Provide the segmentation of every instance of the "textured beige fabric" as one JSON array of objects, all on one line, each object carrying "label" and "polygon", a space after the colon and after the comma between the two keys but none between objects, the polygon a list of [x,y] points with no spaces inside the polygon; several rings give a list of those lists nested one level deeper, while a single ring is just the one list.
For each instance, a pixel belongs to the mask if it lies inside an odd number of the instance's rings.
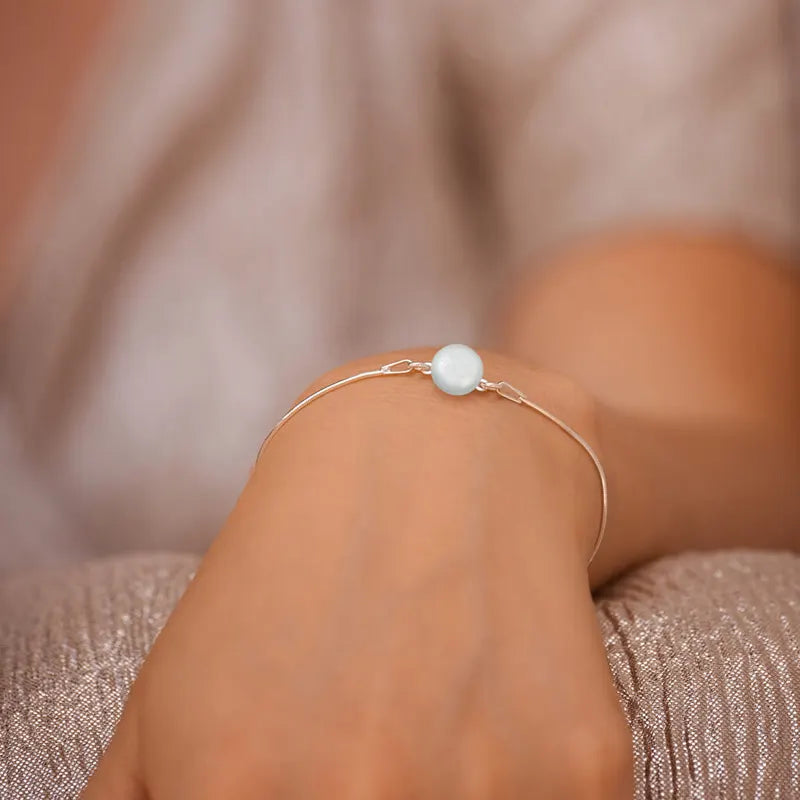
[{"label": "textured beige fabric", "polygon": [[9,579],[0,586],[0,799],[5,800],[64,800],[78,796],[114,728],[129,689],[145,655],[190,578],[198,559],[191,556],[157,555],[100,561],[69,569]]},{"label": "textured beige fabric", "polygon": [[293,397],[321,372],[352,357],[419,344],[465,341],[490,346],[483,321],[498,312],[494,290],[520,266],[533,268],[545,250],[596,228],[666,221],[743,231],[785,250],[798,243],[797,142],[791,128],[788,0],[550,0],[384,0],[373,2],[338,0],[118,0],[120,15],[91,71],[55,168],[20,246],[15,269],[27,276],[0,344],[0,571],[131,550],[201,550],[215,534],[245,481],[258,442]]},{"label": "textured beige fabric", "polygon": [[632,728],[636,760],[637,798],[686,798],[754,800],[800,797],[800,558],[792,555],[736,552],[704,556],[688,555],[656,563],[629,576],[608,591],[598,602],[598,616],[619,695]]},{"label": "textured beige fabric", "polygon": [[[759,800],[800,797],[800,557],[779,553],[735,552],[704,555],[688,555],[655,563],[623,579],[597,599],[597,612],[618,692],[633,731],[636,772],[636,800]],[[109,737],[143,657],[193,572],[197,560],[187,556],[141,556],[92,563],[82,567],[10,580],[0,587],[0,799],[9,800],[66,800],[76,797]]]}]

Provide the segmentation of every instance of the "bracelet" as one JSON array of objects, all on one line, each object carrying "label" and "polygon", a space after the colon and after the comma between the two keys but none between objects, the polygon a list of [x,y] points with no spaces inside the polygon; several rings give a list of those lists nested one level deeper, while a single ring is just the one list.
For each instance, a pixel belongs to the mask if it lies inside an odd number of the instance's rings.
[{"label": "bracelet", "polygon": [[565,422],[528,398],[524,393],[505,381],[488,381],[483,376],[483,363],[478,353],[468,346],[460,344],[450,344],[438,350],[430,362],[415,361],[407,358],[383,365],[376,369],[355,374],[325,386],[306,397],[291,408],[274,426],[261,444],[256,459],[257,463],[267,445],[281,427],[298,412],[320,397],[335,390],[364,379],[415,373],[431,376],[435,385],[445,393],[457,396],[467,395],[473,391],[484,392],[490,391],[515,403],[526,406],[556,425],[585,451],[595,468],[600,482],[601,500],[601,510],[600,523],[587,566],[591,564],[603,541],[608,515],[608,490],[606,473],[595,451],[585,439]]}]

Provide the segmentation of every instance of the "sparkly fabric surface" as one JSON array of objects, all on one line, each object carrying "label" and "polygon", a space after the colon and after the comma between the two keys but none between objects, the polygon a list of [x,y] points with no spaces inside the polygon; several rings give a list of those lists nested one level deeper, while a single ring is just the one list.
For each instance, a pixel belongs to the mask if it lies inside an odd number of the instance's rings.
[{"label": "sparkly fabric surface", "polygon": [[782,553],[733,552],[708,555],[689,555],[657,562],[621,580],[597,600],[597,611],[619,696],[633,731],[637,799],[652,798],[764,800],[768,798],[800,798],[800,557]]},{"label": "sparkly fabric surface", "polygon": [[5,800],[66,800],[78,797],[114,729],[129,689],[145,655],[190,578],[198,560],[192,556],[135,556],[92,562],[78,567],[10,579],[0,585],[0,799]]},{"label": "sparkly fabric surface", "polygon": [[[757,800],[800,797],[800,557],[784,554],[732,552],[707,555],[687,555],[654,563],[622,579],[597,599],[597,611],[616,685],[633,733],[637,799]],[[0,799],[5,800],[64,800],[76,798],[111,734],[129,688],[145,654],[197,565],[190,556],[137,556],[92,563],[67,570],[11,579],[0,585]]]}]

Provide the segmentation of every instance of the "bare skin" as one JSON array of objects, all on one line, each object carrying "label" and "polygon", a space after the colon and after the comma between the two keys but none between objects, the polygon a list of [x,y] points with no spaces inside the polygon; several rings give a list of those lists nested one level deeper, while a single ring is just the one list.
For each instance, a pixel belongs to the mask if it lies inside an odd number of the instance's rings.
[{"label": "bare skin", "polygon": [[613,503],[612,533],[593,569],[593,581],[601,581],[638,562],[669,553],[736,546],[796,549],[800,518],[800,285],[797,272],[767,253],[734,237],[655,231],[638,231],[590,240],[557,257],[540,278],[518,288],[501,339],[503,350],[528,362],[569,374],[601,404],[600,435],[619,502]]},{"label": "bare skin", "polygon": [[[630,742],[613,693],[593,613],[589,588],[662,553],[732,546],[798,548],[798,424],[790,409],[800,407],[796,329],[799,307],[797,284],[760,252],[724,240],[657,234],[616,238],[566,254],[539,284],[518,289],[505,340],[508,356],[484,353],[488,375],[508,378],[565,417],[595,443],[610,472],[613,512],[606,542],[587,579],[585,561],[600,509],[595,476],[581,451],[548,423],[501,399],[444,397],[423,379],[357,385],[307,409],[277,436],[142,671],[113,744],[83,800],[230,797],[528,797],[622,798],[631,796]],[[395,356],[386,353],[323,377],[326,381]],[[621,279],[637,295],[636,314],[622,298]],[[724,310],[715,307],[715,277],[727,288]],[[573,374],[566,380],[540,365]],[[755,336],[764,346],[744,347]]]},{"label": "bare skin", "polygon": [[[547,422],[497,397],[443,397],[427,378],[368,381],[305,410],[274,439],[145,668],[117,738],[86,797],[154,798],[255,797],[522,797],[626,797],[631,794],[627,731],[616,701],[595,620],[585,567],[600,511],[595,474],[584,453]],[[591,436],[591,410],[569,384],[484,352],[488,371],[530,386]]]},{"label": "bare skin", "polygon": [[[85,800],[202,800],[206,798],[517,798],[623,798],[631,796],[630,740],[616,701],[594,617],[590,589],[639,563],[666,553],[740,545],[797,549],[800,418],[800,302],[797,283],[766,253],[725,237],[645,231],[585,242],[556,257],[536,282],[512,287],[491,341],[498,353],[484,352],[488,375],[507,378],[568,420],[595,444],[610,474],[612,512],[606,542],[587,576],[585,565],[600,514],[595,474],[579,448],[538,416],[493,397],[446,398],[421,378],[356,385],[304,411],[271,445],[142,670],[109,751],[84,795]],[[5,261],[7,242],[50,158],[70,97],[107,21],[109,4],[77,0],[58,24],[59,4],[0,4],[3,59],[0,107],[20,109],[3,128],[0,164],[5,189],[0,210],[0,261]],[[393,358],[377,354],[363,363],[347,364],[321,382]],[[5,268],[0,276],[0,312],[15,278]],[[426,359],[432,350],[402,352]]]}]

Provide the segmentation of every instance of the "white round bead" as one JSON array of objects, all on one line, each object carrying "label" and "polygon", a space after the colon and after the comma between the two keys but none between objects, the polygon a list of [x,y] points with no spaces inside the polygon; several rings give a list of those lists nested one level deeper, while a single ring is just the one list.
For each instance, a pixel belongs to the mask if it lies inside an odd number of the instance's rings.
[{"label": "white round bead", "polygon": [[431,375],[434,382],[437,387],[448,394],[460,396],[471,392],[477,387],[483,376],[483,363],[478,353],[468,346],[461,344],[450,344],[437,351],[431,360]]}]

